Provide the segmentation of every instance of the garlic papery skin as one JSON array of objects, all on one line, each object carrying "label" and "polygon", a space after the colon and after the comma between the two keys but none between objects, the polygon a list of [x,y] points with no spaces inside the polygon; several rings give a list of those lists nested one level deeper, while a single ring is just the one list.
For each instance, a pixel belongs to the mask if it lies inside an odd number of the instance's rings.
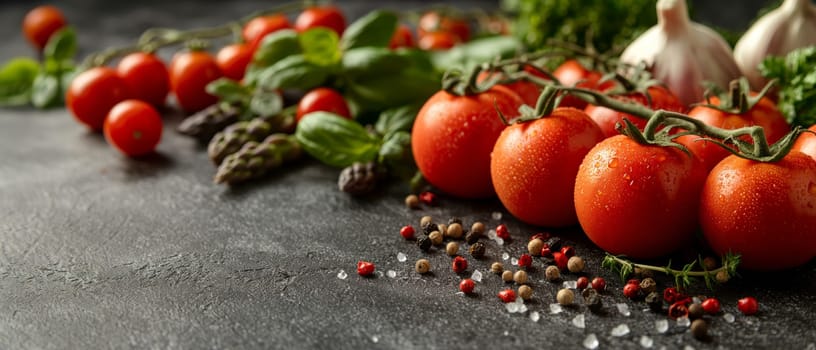
[{"label": "garlic papery skin", "polygon": [[734,57],[743,75],[749,79],[752,89],[759,90],[768,82],[760,73],[757,66],[768,56],[783,56],[796,49],[809,46],[816,45],[816,7],[808,0],[785,0],[780,7],[768,13],[756,21],[737,43],[734,50]]},{"label": "garlic papery skin", "polygon": [[620,60],[624,63],[635,65],[645,62],[652,72],[655,78],[661,81],[687,105],[703,101],[705,89],[703,83],[709,81],[724,89],[728,88],[730,81],[740,77],[741,73],[735,61],[730,47],[720,35],[708,27],[691,21],[688,16],[686,0],[659,0],[656,7],[657,11],[658,23],[632,42],[621,55]]}]

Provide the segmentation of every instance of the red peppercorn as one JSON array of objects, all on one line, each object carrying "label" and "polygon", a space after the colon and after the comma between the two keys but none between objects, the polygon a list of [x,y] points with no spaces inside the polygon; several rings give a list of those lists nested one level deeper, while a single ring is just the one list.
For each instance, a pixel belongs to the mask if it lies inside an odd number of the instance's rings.
[{"label": "red peppercorn", "polygon": [[436,196],[433,192],[427,191],[423,192],[419,195],[419,197],[420,201],[425,204],[428,205],[432,206],[436,205],[437,201]]},{"label": "red peppercorn", "polygon": [[502,240],[506,240],[510,239],[510,235],[509,231],[506,226],[507,225],[501,224],[496,228],[496,233],[498,237],[504,239]]},{"label": "red peppercorn", "polygon": [[596,277],[591,281],[591,285],[593,289],[599,292],[603,291],[605,289],[606,285],[605,280],[601,277]]},{"label": "red peppercorn", "polygon": [[460,273],[464,272],[467,268],[468,264],[467,260],[464,257],[460,256],[456,256],[453,260],[452,264],[452,268],[455,273]]},{"label": "red peppercorn", "polygon": [[503,290],[498,293],[498,297],[503,301],[501,302],[508,303],[513,302],[516,300],[516,296],[515,292],[511,289],[507,289]]},{"label": "red peppercorn", "polygon": [[518,260],[518,263],[519,267],[529,268],[531,266],[532,262],[532,257],[528,254],[522,254]]},{"label": "red peppercorn", "polygon": [[664,299],[667,303],[671,304],[675,303],[678,298],[680,294],[675,287],[668,287],[664,289],[663,293],[663,297]]},{"label": "red peppercorn", "polygon": [[467,278],[460,281],[459,286],[460,291],[464,292],[465,294],[469,294],[473,292],[475,285],[474,281],[471,279]]},{"label": "red peppercorn", "polygon": [[589,284],[589,280],[587,277],[583,276],[582,276],[578,278],[576,282],[576,288],[580,290],[587,288]]},{"label": "red peppercorn", "polygon": [[405,225],[407,226],[403,226],[400,230],[400,234],[404,239],[409,240],[413,239],[414,237],[415,232],[414,228],[410,225]]},{"label": "red peppercorn", "polygon": [[358,261],[357,266],[357,273],[361,276],[368,276],[372,275],[375,269],[375,265],[373,263],[360,260],[362,261]]},{"label": "red peppercorn", "polygon": [[567,257],[567,259],[575,255],[575,249],[571,246],[563,246],[560,251],[561,253]]},{"label": "red peppercorn", "polygon": [[686,305],[681,302],[677,302],[670,305],[668,312],[668,316],[673,319],[681,318],[684,317],[688,317],[688,309]]},{"label": "red peppercorn", "polygon": [[541,250],[540,255],[543,257],[551,257],[552,255],[552,253],[550,247],[547,243],[544,243]]},{"label": "red peppercorn", "polygon": [[719,313],[721,308],[720,303],[716,298],[708,298],[702,302],[701,305],[704,311],[709,314],[713,315]]},{"label": "red peppercorn", "polygon": [[744,297],[746,298],[739,299],[737,305],[739,311],[746,315],[753,315],[757,313],[759,305],[756,299],[752,297]]},{"label": "red peppercorn", "polygon": [[626,284],[637,284],[639,285],[641,281],[638,279],[630,279],[628,280],[627,280]]},{"label": "red peppercorn", "polygon": [[566,270],[568,265],[568,260],[569,258],[567,256],[560,252],[553,252],[552,254],[555,262],[559,269],[562,270]]},{"label": "red peppercorn", "polygon": [[530,241],[537,239],[539,239],[543,241],[545,241],[550,238],[550,234],[545,232],[543,233],[537,233],[530,237]]},{"label": "red peppercorn", "polygon": [[640,289],[639,284],[635,283],[627,283],[623,288],[623,293],[626,297],[630,299],[634,299],[638,297]]}]

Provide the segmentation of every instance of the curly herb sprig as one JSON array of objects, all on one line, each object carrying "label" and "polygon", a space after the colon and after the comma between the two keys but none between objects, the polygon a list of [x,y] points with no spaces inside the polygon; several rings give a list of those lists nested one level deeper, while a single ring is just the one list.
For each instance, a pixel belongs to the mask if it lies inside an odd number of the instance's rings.
[{"label": "curly herb sprig", "polygon": [[[721,258],[721,267],[711,270],[706,270],[702,257],[692,262],[685,265],[680,270],[672,268],[671,260],[665,267],[636,263],[626,259],[621,256],[617,256],[607,253],[602,263],[602,266],[617,272],[624,281],[637,268],[663,273],[674,278],[676,286],[681,289],[689,287],[693,283],[694,279],[702,277],[709,289],[713,289],[716,284],[722,283],[737,275],[736,271],[740,261],[740,255],[729,253]],[[702,270],[694,270],[698,263]]]}]

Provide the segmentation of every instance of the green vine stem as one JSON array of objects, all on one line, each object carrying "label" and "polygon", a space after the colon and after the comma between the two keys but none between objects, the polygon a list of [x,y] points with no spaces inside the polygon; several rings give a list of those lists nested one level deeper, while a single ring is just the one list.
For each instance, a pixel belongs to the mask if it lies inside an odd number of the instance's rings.
[{"label": "green vine stem", "polygon": [[722,96],[719,106],[712,104],[710,100],[713,91],[709,90],[705,91],[705,97],[706,103],[697,104],[694,106],[702,106],[713,109],[732,114],[744,114],[751,110],[760,100],[766,96],[769,92],[778,82],[774,79],[768,82],[758,94],[751,96],[750,86],[746,77],[730,81],[728,93]]},{"label": "green vine stem", "polygon": [[[676,286],[681,289],[689,287],[692,283],[694,278],[703,278],[708,288],[713,289],[716,283],[724,283],[732,277],[736,276],[736,270],[740,262],[740,256],[729,253],[721,258],[721,267],[711,270],[707,270],[702,258],[685,265],[679,270],[672,268],[671,260],[666,267],[635,263],[622,257],[607,253],[602,263],[603,267],[611,269],[618,272],[622,280],[626,280],[628,276],[634,272],[636,268],[663,273],[674,278]],[[695,270],[695,267],[699,264],[702,270]]]}]

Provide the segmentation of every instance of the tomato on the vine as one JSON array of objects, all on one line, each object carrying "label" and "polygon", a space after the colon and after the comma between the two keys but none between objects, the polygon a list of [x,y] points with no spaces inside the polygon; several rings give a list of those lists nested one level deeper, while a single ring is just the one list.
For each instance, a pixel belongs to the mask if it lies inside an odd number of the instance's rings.
[{"label": "tomato on the vine", "polygon": [[343,96],[338,92],[330,88],[320,87],[310,91],[303,96],[297,105],[296,116],[298,122],[306,115],[312,112],[319,111],[323,111],[333,113],[349,119],[351,119],[351,113],[347,103]]},{"label": "tomato on the vine", "polygon": [[[623,101],[640,104],[648,107],[654,110],[663,110],[681,113],[685,111],[685,107],[678,97],[665,87],[656,85],[648,88],[649,99],[644,93],[637,92],[619,96],[615,98]],[[616,125],[623,122],[623,119],[626,118],[641,130],[645,127],[647,120],[642,118],[601,106],[587,105],[585,111],[598,125],[604,133],[606,137],[610,137],[620,134],[616,129]]]},{"label": "tomato on the vine", "polygon": [[424,13],[419,20],[417,28],[419,38],[421,39],[430,33],[441,32],[447,32],[455,36],[457,42],[465,42],[470,40],[471,32],[470,25],[464,19],[443,15],[434,11],[430,11]]},{"label": "tomato on the vine", "polygon": [[[553,72],[553,75],[562,85],[570,87],[575,86],[582,88],[590,89],[600,91],[605,91],[615,86],[615,82],[610,80],[601,83],[602,75],[600,72],[588,69],[582,65],[579,61],[572,59],[564,62]],[[573,95],[568,95],[562,100],[560,105],[566,107],[574,107],[579,109],[583,109],[587,106],[587,102]]]},{"label": "tomato on the vine", "polygon": [[132,157],[152,153],[162,136],[162,121],[159,114],[151,105],[139,100],[125,100],[114,106],[110,111],[104,123],[104,134],[107,141],[124,154]]},{"label": "tomato on the vine", "polygon": [[505,126],[495,111],[497,107],[508,119],[517,116],[519,106],[524,103],[517,94],[502,86],[495,86],[485,92],[474,95],[459,96],[443,91],[438,92],[428,99],[419,112],[414,123],[411,135],[412,150],[418,168],[429,183],[443,191],[455,196],[467,198],[479,198],[488,197],[494,194],[490,171],[490,155],[497,140]]},{"label": "tomato on the vine", "polygon": [[423,50],[436,50],[440,51],[449,49],[455,46],[460,41],[452,32],[440,31],[438,32],[431,32],[421,36],[418,42],[418,47]]},{"label": "tomato on the vine", "polygon": [[137,52],[125,56],[119,63],[117,67],[117,72],[127,85],[130,96],[132,98],[146,102],[154,106],[163,106],[170,88],[169,75],[167,68],[160,58],[152,54],[141,52]]},{"label": "tomato on the vine", "polygon": [[514,216],[524,222],[538,226],[557,227],[569,226],[577,223],[573,194],[578,169],[585,155],[599,142],[604,139],[604,135],[595,123],[581,110],[561,107],[553,110],[551,114],[533,121],[514,124],[504,129],[496,142],[491,155],[491,174],[493,186],[504,207]]},{"label": "tomato on the vine", "polygon": [[403,24],[399,24],[396,29],[390,40],[389,44],[389,48],[393,50],[394,49],[405,47],[406,48],[411,48],[415,46],[414,39],[410,28]]},{"label": "tomato on the vine", "polygon": [[731,155],[721,161],[710,173],[702,192],[699,212],[703,233],[711,248],[718,254],[733,253],[740,255],[740,267],[753,270],[780,270],[802,265],[816,256],[816,160],[801,152],[792,151],[781,160],[773,163],[762,163]]},{"label": "tomato on the vine", "polygon": [[816,159],[816,124],[808,128],[809,132],[803,132],[797,139],[792,147],[792,151],[799,151],[808,155],[815,159]]},{"label": "tomato on the vine", "polygon": [[202,51],[187,51],[176,54],[173,59],[169,69],[171,88],[175,95],[178,103],[185,112],[190,113],[196,112],[216,103],[218,98],[206,92],[206,88],[207,84],[221,77],[222,74],[214,58],[209,53]]},{"label": "tomato on the vine", "polygon": [[282,14],[273,14],[254,18],[245,24],[242,30],[242,36],[245,42],[251,47],[253,52],[256,50],[262,40],[266,35],[282,29],[291,28],[291,24],[286,16]]},{"label": "tomato on the vine", "polygon": [[129,97],[129,93],[126,82],[113,69],[106,67],[95,67],[81,73],[72,80],[66,93],[66,105],[76,119],[95,131],[101,130],[106,116],[113,106]]},{"label": "tomato on the vine", "polygon": [[[525,104],[529,106],[535,107],[542,91],[537,84],[526,80],[519,80],[515,82],[501,85],[517,93],[522,99]],[[491,73],[487,71],[482,71],[477,78],[477,82],[481,83],[490,77],[492,79],[497,75],[501,79],[504,75],[498,72],[494,73],[492,78]]]},{"label": "tomato on the vine", "polygon": [[698,211],[700,195],[707,172],[698,160],[675,147],[666,147],[640,144],[628,136],[618,135],[604,140],[589,152],[582,162],[576,178],[574,198],[579,223],[588,237],[599,247],[613,254],[621,254],[642,259],[659,257],[675,251],[691,241],[698,226]]},{"label": "tomato on the vine", "polygon": [[48,5],[42,5],[35,8],[28,12],[24,18],[22,25],[22,29],[23,33],[27,39],[36,49],[41,50],[45,47],[48,41],[53,34],[62,28],[66,26],[67,22],[61,11],[56,7]]},{"label": "tomato on the vine", "polygon": [[299,32],[303,32],[313,28],[320,27],[328,28],[335,32],[339,36],[341,37],[346,27],[346,20],[340,9],[335,6],[328,5],[324,6],[310,7],[306,9],[297,17],[294,25],[294,29]]},{"label": "tomato on the vine", "polygon": [[239,81],[243,78],[247,68],[253,57],[254,51],[250,45],[244,44],[231,44],[220,49],[216,55],[216,62],[224,77],[237,81]]}]

